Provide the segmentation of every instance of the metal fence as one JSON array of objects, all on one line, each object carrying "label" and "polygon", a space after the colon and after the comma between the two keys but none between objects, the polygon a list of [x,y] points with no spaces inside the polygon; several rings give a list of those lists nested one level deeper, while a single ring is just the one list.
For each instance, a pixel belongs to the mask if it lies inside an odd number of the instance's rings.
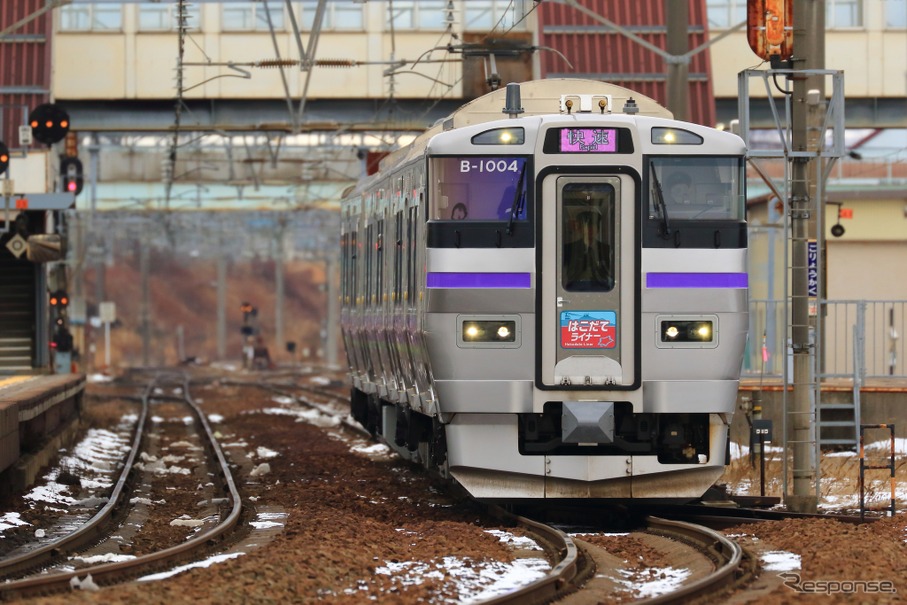
[{"label": "metal fence", "polygon": [[[854,377],[854,353],[862,351],[863,366],[861,370],[862,377],[907,377],[907,347],[905,343],[904,332],[907,325],[907,301],[830,300],[819,301],[817,321],[821,321],[822,339],[819,378]],[[788,376],[792,375],[790,340],[787,316],[789,307],[784,300],[750,300],[749,343],[744,359],[742,375],[746,377],[781,377],[784,372],[784,364],[788,363]]]}]

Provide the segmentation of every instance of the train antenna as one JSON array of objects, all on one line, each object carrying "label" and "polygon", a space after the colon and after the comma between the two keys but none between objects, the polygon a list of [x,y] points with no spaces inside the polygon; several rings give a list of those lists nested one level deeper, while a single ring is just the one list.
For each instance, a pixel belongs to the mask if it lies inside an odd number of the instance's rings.
[{"label": "train antenna", "polygon": [[502,112],[508,114],[510,118],[516,118],[520,114],[525,112],[521,105],[520,85],[517,83],[508,83],[506,87],[506,91],[505,106]]}]

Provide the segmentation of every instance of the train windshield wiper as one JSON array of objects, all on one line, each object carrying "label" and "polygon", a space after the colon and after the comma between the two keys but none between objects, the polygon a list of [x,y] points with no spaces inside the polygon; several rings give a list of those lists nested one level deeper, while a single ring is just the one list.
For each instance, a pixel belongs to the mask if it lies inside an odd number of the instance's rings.
[{"label": "train windshield wiper", "polygon": [[655,200],[656,206],[662,217],[663,223],[663,233],[661,234],[662,238],[667,239],[671,233],[669,219],[665,201],[663,196],[663,192],[655,167],[654,161],[650,161],[650,170],[654,186]]},{"label": "train windshield wiper", "polygon": [[507,229],[506,231],[509,237],[513,235],[513,229],[515,218],[522,210],[525,197],[523,188],[525,176],[526,168],[528,164],[528,160],[524,160],[524,162],[520,172],[514,198],[510,211],[510,216]]}]

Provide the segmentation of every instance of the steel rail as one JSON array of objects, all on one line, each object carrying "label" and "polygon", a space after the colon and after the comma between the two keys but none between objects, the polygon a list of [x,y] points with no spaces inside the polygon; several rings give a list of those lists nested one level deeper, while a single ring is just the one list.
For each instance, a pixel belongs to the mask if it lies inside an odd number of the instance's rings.
[{"label": "steel rail", "polygon": [[661,605],[671,603],[687,603],[695,599],[708,595],[715,595],[718,591],[731,586],[744,575],[744,551],[740,545],[723,535],[706,527],[690,523],[648,516],[646,520],[649,532],[678,540],[692,545],[714,561],[717,569],[708,576],[681,586],[669,594],[665,594],[636,602],[648,605]]},{"label": "steel rail", "polygon": [[506,594],[482,601],[482,605],[529,605],[547,603],[561,597],[574,588],[573,584],[580,575],[580,561],[579,552],[573,539],[563,532],[555,528],[521,516],[514,516],[496,507],[491,507],[490,514],[512,518],[517,524],[525,527],[531,532],[541,537],[561,558],[546,575]]},{"label": "steel rail", "polygon": [[[192,408],[208,439],[207,446],[220,465],[219,475],[233,502],[232,510],[219,524],[173,547],[125,561],[92,566],[72,571],[14,581],[0,585],[0,599],[8,600],[68,589],[74,578],[82,578],[90,575],[97,585],[113,584],[127,577],[134,577],[140,574],[188,559],[193,551],[219,541],[239,523],[242,507],[240,495],[225,457],[204,414],[189,394],[189,380],[187,375],[183,375],[183,392],[186,403]],[[133,461],[138,448],[134,447],[129,459]]]},{"label": "steel rail", "polygon": [[108,498],[108,502],[87,522],[78,529],[68,534],[30,551],[13,557],[0,559],[0,576],[7,576],[27,571],[34,568],[47,565],[66,552],[75,550],[97,539],[103,525],[110,519],[120,506],[123,498],[127,493],[129,479],[144,436],[148,412],[150,395],[155,384],[156,377],[147,386],[141,398],[142,406],[129,454],[119,477]]}]

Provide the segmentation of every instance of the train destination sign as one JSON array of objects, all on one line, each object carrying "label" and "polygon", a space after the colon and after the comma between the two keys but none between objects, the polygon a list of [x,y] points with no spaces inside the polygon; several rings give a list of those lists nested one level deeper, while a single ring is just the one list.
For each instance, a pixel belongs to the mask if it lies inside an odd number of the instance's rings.
[{"label": "train destination sign", "polygon": [[560,142],[559,151],[563,153],[617,153],[617,129],[611,128],[581,127],[583,128],[564,128],[560,130]]}]

